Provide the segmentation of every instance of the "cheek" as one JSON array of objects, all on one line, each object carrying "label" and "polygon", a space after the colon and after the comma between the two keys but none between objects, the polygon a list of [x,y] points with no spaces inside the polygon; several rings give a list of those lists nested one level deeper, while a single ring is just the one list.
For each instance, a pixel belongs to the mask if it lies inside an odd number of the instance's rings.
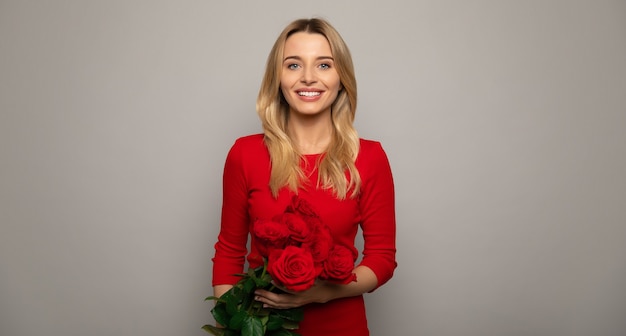
[{"label": "cheek", "polygon": [[291,90],[293,86],[289,82],[282,79],[281,80],[280,85],[280,89],[282,94],[286,99],[290,99]]},{"label": "cheek", "polygon": [[292,73],[288,72],[283,72],[280,77],[280,85],[283,90],[293,87],[297,82],[299,78],[298,76]]},{"label": "cheek", "polygon": [[341,82],[339,76],[337,75],[335,75],[326,82],[328,83],[330,88],[332,88],[333,91],[340,91],[342,88]]},{"label": "cheek", "polygon": [[333,83],[331,87],[330,85],[329,87],[333,93],[334,97],[334,99],[333,100],[337,98],[338,95],[342,88],[342,86],[339,80],[336,81],[338,82]]},{"label": "cheek", "polygon": [[291,105],[294,103],[294,99],[290,94],[290,90],[287,88],[285,88],[281,85],[280,91],[281,101],[286,103],[287,105]]}]

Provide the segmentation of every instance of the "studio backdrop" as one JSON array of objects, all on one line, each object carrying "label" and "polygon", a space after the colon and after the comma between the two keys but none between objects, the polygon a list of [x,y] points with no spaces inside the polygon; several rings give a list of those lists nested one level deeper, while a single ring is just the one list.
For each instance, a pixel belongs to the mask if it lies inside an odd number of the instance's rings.
[{"label": "studio backdrop", "polygon": [[227,152],[237,137],[261,131],[254,104],[270,47],[284,26],[296,18],[318,16],[327,19],[338,29],[353,52],[358,84],[357,128],[361,137],[380,141],[390,158],[396,186],[398,266],[393,280],[366,297],[371,335],[472,336],[614,336],[626,335],[626,52],[626,3],[622,1],[451,1],[194,1],[0,0],[0,336],[105,336],[204,336],[201,326],[210,322],[211,259],[220,221],[222,169]]}]

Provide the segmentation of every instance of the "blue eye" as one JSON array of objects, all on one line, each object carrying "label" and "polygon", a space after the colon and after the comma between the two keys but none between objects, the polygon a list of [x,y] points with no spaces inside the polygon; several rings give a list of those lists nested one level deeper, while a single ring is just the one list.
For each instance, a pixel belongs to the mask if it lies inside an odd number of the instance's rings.
[{"label": "blue eye", "polygon": [[295,69],[299,68],[299,65],[297,64],[290,64],[286,67],[291,70],[295,70]]},{"label": "blue eye", "polygon": [[325,63],[324,64],[320,64],[319,67],[322,69],[327,70],[325,69],[330,69],[330,65]]}]

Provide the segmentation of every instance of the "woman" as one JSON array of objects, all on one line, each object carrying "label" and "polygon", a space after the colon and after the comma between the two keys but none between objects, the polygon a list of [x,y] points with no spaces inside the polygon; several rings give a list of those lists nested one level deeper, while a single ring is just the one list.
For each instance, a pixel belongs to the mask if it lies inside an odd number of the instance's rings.
[{"label": "woman", "polygon": [[246,247],[253,220],[261,218],[270,218],[283,211],[296,194],[314,207],[318,215],[331,229],[335,242],[350,248],[356,262],[358,253],[354,241],[359,225],[363,231],[364,243],[361,262],[352,270],[357,280],[344,285],[320,281],[306,291],[281,294],[258,290],[256,299],[269,308],[283,309],[304,306],[305,316],[298,331],[302,335],[369,335],[362,294],[375,290],[390,279],[396,266],[394,188],[389,163],[380,143],[359,138],[353,124],[356,107],[356,83],[350,52],[338,32],[326,21],[319,19],[300,19],[289,24],[280,35],[271,50],[257,102],[257,109],[265,133],[240,138],[235,142],[226,159],[223,180],[223,201],[221,230],[215,248],[213,282],[215,297],[224,294],[239,278],[233,275],[242,272],[246,255],[251,266],[259,266],[261,258],[253,243],[249,254]]}]

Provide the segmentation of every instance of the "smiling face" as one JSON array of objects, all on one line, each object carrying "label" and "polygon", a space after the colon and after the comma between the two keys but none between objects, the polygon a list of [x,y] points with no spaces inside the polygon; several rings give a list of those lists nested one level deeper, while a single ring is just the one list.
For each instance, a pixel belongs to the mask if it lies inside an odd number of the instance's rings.
[{"label": "smiling face", "polygon": [[281,88],[283,95],[290,107],[290,115],[309,116],[326,115],[330,116],[331,106],[335,100],[341,87],[340,79],[336,69],[330,46],[326,38],[320,34],[300,32],[293,34],[285,41],[281,77]]}]

